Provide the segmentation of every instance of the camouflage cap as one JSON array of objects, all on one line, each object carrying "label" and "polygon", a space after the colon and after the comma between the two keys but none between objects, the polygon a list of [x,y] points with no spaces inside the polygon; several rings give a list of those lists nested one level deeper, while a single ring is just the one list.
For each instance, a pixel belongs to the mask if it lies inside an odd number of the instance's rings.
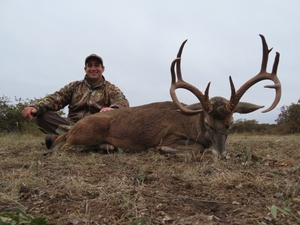
[{"label": "camouflage cap", "polygon": [[95,54],[90,54],[92,55],[87,56],[85,60],[85,65],[86,65],[88,60],[92,58],[94,58],[100,60],[100,62],[103,66],[103,59],[99,56]]}]

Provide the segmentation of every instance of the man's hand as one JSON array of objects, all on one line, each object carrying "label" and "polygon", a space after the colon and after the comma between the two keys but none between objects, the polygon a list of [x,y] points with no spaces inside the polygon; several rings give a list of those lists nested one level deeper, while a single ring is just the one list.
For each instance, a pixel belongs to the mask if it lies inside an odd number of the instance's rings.
[{"label": "man's hand", "polygon": [[37,112],[37,110],[33,107],[25,107],[22,111],[22,113],[23,117],[28,118],[30,120],[32,120],[34,116]]}]

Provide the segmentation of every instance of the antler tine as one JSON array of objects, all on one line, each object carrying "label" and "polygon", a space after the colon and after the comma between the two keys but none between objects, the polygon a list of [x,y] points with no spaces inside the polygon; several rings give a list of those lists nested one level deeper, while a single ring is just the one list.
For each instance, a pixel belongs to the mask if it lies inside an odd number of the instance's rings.
[{"label": "antler tine", "polygon": [[[185,43],[186,45],[187,40],[187,38],[181,45],[177,54],[177,58],[173,61],[174,65],[176,64],[177,76],[178,81],[183,81],[181,73],[181,56]],[[172,84],[175,83],[176,83],[176,77],[174,72],[173,74],[171,69],[172,80]],[[172,69],[172,64],[171,67]],[[177,65],[176,63],[177,61]],[[179,60],[176,60],[177,59]]]},{"label": "antler tine", "polygon": [[272,71],[273,79],[272,79],[274,83],[273,85],[266,85],[263,87],[268,88],[274,88],[276,92],[275,98],[273,102],[269,108],[261,112],[265,113],[270,111],[274,109],[278,104],[281,98],[281,85],[280,81],[277,76],[277,71],[279,62],[280,54],[279,52],[276,52],[276,56],[274,62]]},{"label": "antler tine", "polygon": [[261,69],[259,73],[255,76],[249,80],[243,85],[242,85],[236,93],[233,93],[234,86],[230,76],[230,81],[232,92],[230,100],[227,106],[228,111],[233,111],[237,105],[241,98],[247,90],[255,84],[263,80],[270,80],[274,82],[274,84],[272,85],[267,85],[263,87],[267,88],[274,88],[276,92],[275,98],[271,106],[267,109],[261,112],[263,112],[264,113],[270,111],[275,108],[278,103],[279,103],[281,96],[281,84],[277,76],[277,69],[278,67],[280,54],[276,51],[276,56],[274,62],[271,74],[266,71],[267,67],[269,53],[273,50],[272,49],[268,49],[268,46],[264,36],[260,34],[259,36],[261,37],[262,41],[263,54],[262,59]]},{"label": "antler tine", "polygon": [[236,105],[234,105],[234,102],[236,97],[236,93],[234,84],[231,76],[229,76],[230,85],[231,89],[231,96],[230,100],[227,105],[227,107],[226,105],[227,111],[231,112],[235,109]]},{"label": "antler tine", "polygon": [[[171,74],[172,78],[170,90],[170,94],[173,101],[183,112],[190,113],[198,113],[202,111],[203,110],[190,110],[184,107],[179,101],[176,95],[175,90],[178,88],[183,88],[188,90],[192,92],[199,100],[205,109],[210,112],[211,110],[211,104],[210,104],[208,96],[209,86],[206,88],[205,95],[197,88],[194,86],[186,82],[182,79],[181,68],[181,56],[183,49],[184,46],[187,41],[186,39],[182,44],[178,52],[177,57],[172,63],[171,66]],[[176,73],[175,75],[175,70],[174,68],[176,64]],[[176,83],[176,75],[178,80]]]},{"label": "antler tine", "polygon": [[263,56],[262,60],[261,69],[260,73],[262,73],[266,72],[268,60],[269,53],[271,52],[273,48],[268,49],[268,46],[264,36],[260,34],[258,35],[260,36],[262,40],[263,50]]},{"label": "antler tine", "polygon": [[185,45],[187,41],[187,38],[181,45],[177,54],[177,58],[179,58],[180,60],[178,61],[177,62],[176,67],[178,80],[182,80],[181,67],[181,58],[182,52]]}]

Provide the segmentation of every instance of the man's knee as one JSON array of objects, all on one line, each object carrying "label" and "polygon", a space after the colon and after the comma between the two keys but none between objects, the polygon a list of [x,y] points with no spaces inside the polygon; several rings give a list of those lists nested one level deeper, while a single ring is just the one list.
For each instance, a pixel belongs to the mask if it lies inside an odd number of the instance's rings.
[{"label": "man's knee", "polygon": [[61,131],[60,127],[66,127],[70,126],[70,123],[65,119],[58,115],[56,112],[52,111],[48,111],[40,115],[36,116],[36,122],[38,127],[42,132],[46,133],[59,134],[67,132],[66,128]]}]

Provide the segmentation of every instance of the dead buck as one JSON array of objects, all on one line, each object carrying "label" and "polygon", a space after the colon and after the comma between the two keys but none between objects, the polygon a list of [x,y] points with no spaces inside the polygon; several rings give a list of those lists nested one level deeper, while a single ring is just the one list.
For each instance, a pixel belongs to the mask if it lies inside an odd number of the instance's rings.
[{"label": "dead buck", "polygon": [[[276,91],[275,99],[270,107],[262,112],[268,112],[275,108],[279,102],[281,97],[281,84],[276,74],[279,61],[279,54],[277,52],[273,66],[272,73],[266,71],[269,53],[273,49],[268,49],[266,41],[263,35],[260,35],[262,42],[263,52],[261,68],[260,72],[255,76],[249,80],[236,91],[231,77],[229,77],[231,89],[231,95],[230,100],[220,97],[209,98],[209,91],[210,83],[208,84],[204,94],[197,88],[182,79],[180,63],[182,51],[186,41],[183,42],[178,52],[177,57],[171,64],[171,71],[172,81],[170,91],[173,102],[159,102],[133,107],[120,109],[107,112],[94,114],[84,118],[75,124],[73,128],[67,133],[53,138],[55,140],[52,144],[51,149],[62,149],[67,150],[73,147],[79,147],[90,148],[108,146],[119,148],[126,150],[139,151],[154,148],[164,151],[169,151],[190,150],[198,152],[203,150],[212,146],[213,153],[218,154],[226,154],[226,141],[228,134],[228,130],[233,122],[233,113],[249,113],[265,106],[260,106],[240,101],[245,92],[256,83],[263,80],[271,80],[275,84],[264,86],[267,88],[274,88]],[[179,87],[190,91],[199,99],[199,103],[187,106],[180,103],[177,98],[175,92]]]}]

